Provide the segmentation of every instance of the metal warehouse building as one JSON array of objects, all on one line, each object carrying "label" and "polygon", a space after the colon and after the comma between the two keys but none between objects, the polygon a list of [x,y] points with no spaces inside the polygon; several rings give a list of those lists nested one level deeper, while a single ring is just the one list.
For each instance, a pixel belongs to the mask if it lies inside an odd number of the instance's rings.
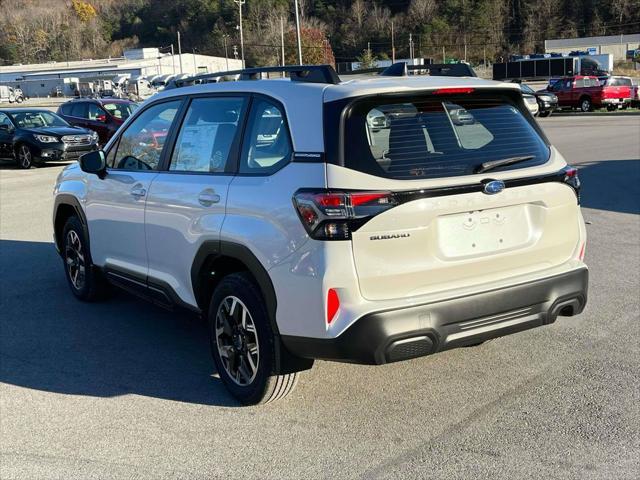
[{"label": "metal warehouse building", "polygon": [[614,61],[622,61],[626,59],[627,51],[640,48],[640,33],[636,34],[590,37],[565,39],[545,40],[545,52],[569,53],[576,50],[587,51],[591,54],[601,54],[612,53]]},{"label": "metal warehouse building", "polygon": [[125,51],[123,57],[104,59],[61,62],[50,62],[39,64],[0,66],[0,84],[9,84],[14,86],[29,84],[41,97],[41,91],[45,97],[51,90],[51,85],[57,80],[61,85],[65,79],[110,79],[117,75],[127,74],[133,77],[139,76],[150,77],[159,75],[178,74],[183,73],[187,74],[204,73],[228,70],[240,69],[243,63],[239,60],[189,53],[185,53],[173,55],[160,53],[157,48],[143,48]]}]

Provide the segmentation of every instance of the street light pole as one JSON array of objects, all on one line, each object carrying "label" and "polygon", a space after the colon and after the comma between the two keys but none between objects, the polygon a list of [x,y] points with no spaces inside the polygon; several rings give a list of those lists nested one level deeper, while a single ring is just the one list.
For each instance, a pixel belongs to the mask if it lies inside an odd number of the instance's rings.
[{"label": "street light pole", "polygon": [[392,19],[391,24],[391,33],[392,53],[392,63],[395,63],[395,46],[394,27],[394,23]]},{"label": "street light pole", "polygon": [[243,33],[242,10],[242,5],[246,4],[245,3],[245,0],[234,0],[234,4],[235,3],[238,5],[239,9],[239,29],[240,35],[241,51],[242,67],[244,70],[245,66],[244,46],[243,37]]},{"label": "street light pole", "polygon": [[[280,18],[281,34],[281,66],[285,66],[286,63],[285,58],[285,53],[284,32],[284,18],[282,17]],[[283,75],[284,77],[284,72]]]},{"label": "street light pole", "polygon": [[177,32],[178,52],[179,56],[180,72],[182,75],[183,71],[182,57],[181,44],[181,40],[180,31]]},{"label": "street light pole", "polygon": [[298,0],[295,0],[294,4],[295,8],[296,29],[297,33],[297,39],[298,57],[298,61],[299,65],[302,65],[302,56],[301,37],[301,33],[299,17],[298,4]]}]

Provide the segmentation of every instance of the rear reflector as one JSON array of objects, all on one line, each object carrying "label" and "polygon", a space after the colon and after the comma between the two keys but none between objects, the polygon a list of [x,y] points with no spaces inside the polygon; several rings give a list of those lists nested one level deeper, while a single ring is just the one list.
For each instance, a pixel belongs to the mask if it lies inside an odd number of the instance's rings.
[{"label": "rear reflector", "polygon": [[584,260],[585,252],[585,248],[586,244],[584,241],[583,243],[580,250],[579,256],[579,260]]},{"label": "rear reflector", "polygon": [[339,297],[335,289],[329,289],[327,295],[327,324],[331,324],[338,311],[340,306],[340,302]]},{"label": "rear reflector", "polygon": [[433,92],[433,94],[437,95],[460,94],[469,94],[474,92],[474,88],[462,87],[458,87],[456,88],[444,88],[438,89]]}]

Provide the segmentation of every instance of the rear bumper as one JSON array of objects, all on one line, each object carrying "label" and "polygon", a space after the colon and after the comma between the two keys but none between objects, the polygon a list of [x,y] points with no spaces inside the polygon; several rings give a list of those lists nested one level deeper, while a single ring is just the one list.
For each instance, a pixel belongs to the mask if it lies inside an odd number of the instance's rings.
[{"label": "rear bumper", "polygon": [[365,364],[383,364],[422,356],[453,348],[476,344],[483,341],[551,323],[559,316],[572,316],[582,312],[587,302],[588,269],[582,268],[564,274],[500,289],[429,304],[368,314],[360,318],[338,337],[330,339],[322,339],[294,336],[282,336],[283,342],[290,352],[300,357],[322,359]]},{"label": "rear bumper", "polygon": [[631,98],[605,98],[601,100],[602,104],[607,105],[623,105],[629,103],[631,103]]}]

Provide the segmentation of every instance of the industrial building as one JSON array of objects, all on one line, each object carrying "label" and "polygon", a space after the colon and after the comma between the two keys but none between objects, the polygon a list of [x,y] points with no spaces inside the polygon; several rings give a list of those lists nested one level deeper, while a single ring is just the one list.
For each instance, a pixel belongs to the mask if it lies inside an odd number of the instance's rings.
[{"label": "industrial building", "polygon": [[0,66],[0,83],[21,88],[29,97],[45,97],[61,93],[66,96],[70,93],[69,84],[77,80],[86,81],[104,79],[111,79],[116,76],[142,77],[151,78],[163,75],[194,74],[238,69],[242,68],[242,61],[233,58],[215,57],[193,53],[171,54],[160,53],[157,48],[142,48],[125,51],[123,57],[103,59],[62,62],[50,62],[39,64]]},{"label": "industrial building", "polygon": [[622,61],[626,59],[628,51],[640,48],[640,33],[636,34],[590,37],[563,39],[545,40],[545,52],[548,53],[554,52],[559,53],[570,53],[573,51],[585,51],[592,55],[611,53],[615,62]]}]

